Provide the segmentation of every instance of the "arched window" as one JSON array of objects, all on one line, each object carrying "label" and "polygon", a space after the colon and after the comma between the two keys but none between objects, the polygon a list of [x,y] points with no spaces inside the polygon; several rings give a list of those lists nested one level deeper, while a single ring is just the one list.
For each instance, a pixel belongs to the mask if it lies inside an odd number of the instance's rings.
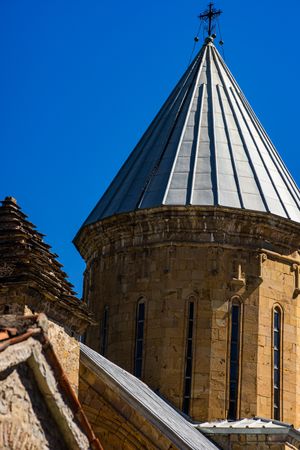
[{"label": "arched window", "polygon": [[107,305],[104,307],[102,320],[101,337],[101,345],[100,354],[103,354],[101,355],[106,356],[107,351],[108,335],[108,327],[109,313],[109,309]]},{"label": "arched window", "polygon": [[192,379],[193,352],[193,341],[194,323],[195,307],[195,303],[192,298],[188,303],[187,331],[186,334],[186,343],[185,366],[184,378],[183,395],[183,401],[182,410],[185,414],[189,414],[190,406],[191,395]]},{"label": "arched window", "polygon": [[228,419],[234,420],[237,419],[237,415],[239,383],[240,350],[240,328],[241,308],[239,303],[233,302],[231,306],[230,323],[230,355],[229,378],[229,400]]},{"label": "arched window", "polygon": [[137,306],[136,319],[136,331],[135,344],[134,367],[134,375],[138,378],[142,377],[143,358],[144,336],[145,314],[145,300],[143,299],[138,302]]},{"label": "arched window", "polygon": [[281,408],[281,345],[282,323],[282,315],[280,307],[275,307],[273,311],[273,416],[275,420],[281,420],[280,414]]}]

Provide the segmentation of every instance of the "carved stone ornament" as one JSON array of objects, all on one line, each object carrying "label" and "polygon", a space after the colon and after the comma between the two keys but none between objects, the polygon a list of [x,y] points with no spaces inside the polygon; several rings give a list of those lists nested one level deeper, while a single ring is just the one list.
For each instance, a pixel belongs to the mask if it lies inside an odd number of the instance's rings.
[{"label": "carved stone ornament", "polygon": [[299,265],[297,264],[293,264],[291,267],[291,271],[295,273],[295,286],[293,296],[293,298],[297,298],[299,296],[300,292],[300,282]]},{"label": "carved stone ornament", "polygon": [[13,264],[9,264],[5,263],[1,265],[0,266],[0,278],[8,277],[12,275],[14,271],[15,267]]},{"label": "carved stone ornament", "polygon": [[259,273],[258,277],[262,282],[263,280],[263,267],[262,267],[264,262],[267,261],[268,257],[266,253],[258,253],[257,257],[259,261]]}]

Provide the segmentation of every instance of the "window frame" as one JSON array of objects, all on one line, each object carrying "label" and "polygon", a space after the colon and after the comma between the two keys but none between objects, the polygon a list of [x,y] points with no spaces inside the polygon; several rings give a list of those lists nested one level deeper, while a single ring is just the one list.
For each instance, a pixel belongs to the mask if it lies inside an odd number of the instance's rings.
[{"label": "window frame", "polygon": [[[182,412],[187,415],[190,415],[192,399],[193,374],[193,370],[195,357],[195,352],[194,348],[195,344],[196,324],[196,316],[197,302],[195,296],[190,296],[186,302],[185,329],[185,354],[184,363],[183,380],[182,387],[183,385],[182,396]],[[191,315],[191,305],[193,305],[192,312],[192,318]],[[189,371],[189,375],[187,375],[187,371]],[[186,395],[187,389],[188,391],[188,395]]]},{"label": "window frame", "polygon": [[[230,301],[229,306],[228,335],[228,355],[227,362],[228,360],[227,373],[227,420],[235,420],[239,419],[240,413],[240,406],[241,384],[242,360],[242,347],[243,325],[243,304],[239,296],[234,296]],[[235,380],[232,379],[232,374],[233,370],[232,363],[233,363],[231,355],[232,355],[232,347],[233,343],[232,339],[233,325],[232,319],[233,321],[233,308],[235,308],[238,307],[238,323],[236,348],[236,374],[234,378]],[[235,404],[233,412],[231,409],[232,398],[231,395],[231,384],[235,381]]]},{"label": "window frame", "polygon": [[[135,331],[134,350],[133,373],[137,378],[142,379],[144,370],[145,342],[146,313],[146,299],[143,297],[138,300],[136,307],[135,316]],[[143,306],[143,316],[141,320],[140,316],[140,310],[142,304]],[[142,333],[140,333],[140,328],[142,329]]]},{"label": "window frame", "polygon": [[[272,416],[274,420],[282,421],[283,401],[283,335],[284,317],[283,308],[277,303],[273,305],[272,312],[272,340],[271,338],[272,346],[272,365],[271,369],[272,389]],[[279,377],[278,398],[279,402],[279,407],[277,408],[275,414],[275,350],[275,315],[277,312],[279,315],[279,328],[278,332],[279,338],[279,346],[278,353],[279,367],[277,372]]]},{"label": "window frame", "polygon": [[101,324],[101,333],[100,350],[100,354],[106,358],[108,345],[109,321],[109,306],[105,305],[103,309],[103,312]]}]

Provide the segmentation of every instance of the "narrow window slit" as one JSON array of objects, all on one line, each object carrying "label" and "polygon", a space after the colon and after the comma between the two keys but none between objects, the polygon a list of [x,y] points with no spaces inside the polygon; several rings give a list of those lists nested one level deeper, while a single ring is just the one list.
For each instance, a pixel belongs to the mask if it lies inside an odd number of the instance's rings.
[{"label": "narrow window slit", "polygon": [[192,375],[193,353],[193,339],[194,317],[194,302],[189,302],[188,307],[188,317],[187,330],[186,353],[185,370],[183,396],[183,402],[182,409],[185,414],[189,414],[191,397]]},{"label": "narrow window slit", "polygon": [[104,309],[103,313],[102,326],[101,346],[101,352],[100,350],[101,355],[106,356],[107,351],[108,335],[108,315],[109,311],[108,306],[105,306]]},{"label": "narrow window slit", "polygon": [[280,398],[281,380],[280,374],[281,368],[281,312],[279,308],[275,308],[273,315],[273,414],[275,420],[280,420],[280,408],[281,398]]},{"label": "narrow window slit", "polygon": [[230,359],[229,382],[229,400],[228,419],[235,420],[237,417],[238,391],[239,375],[239,365],[240,341],[240,306],[233,303],[231,310],[231,330],[230,353]]},{"label": "narrow window slit", "polygon": [[141,378],[142,376],[143,357],[144,337],[145,310],[145,302],[140,302],[137,307],[136,326],[136,334],[135,349],[134,370],[134,374],[137,378]]}]

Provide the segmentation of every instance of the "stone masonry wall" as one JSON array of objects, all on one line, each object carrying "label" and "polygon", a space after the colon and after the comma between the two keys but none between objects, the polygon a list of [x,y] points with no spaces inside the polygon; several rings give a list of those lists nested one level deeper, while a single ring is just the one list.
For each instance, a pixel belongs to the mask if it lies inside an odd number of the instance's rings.
[{"label": "stone masonry wall", "polygon": [[295,268],[292,259],[277,257],[271,254],[263,264],[263,282],[259,290],[259,298],[260,302],[259,313],[258,381],[257,388],[258,408],[257,412],[259,416],[273,417],[273,394],[272,390],[273,382],[273,339],[272,332],[274,307],[278,306],[282,312],[281,367],[281,419],[288,423],[293,423],[296,427],[300,426],[299,394],[300,373],[299,369],[300,359],[299,347],[300,341],[300,317],[299,298],[296,291],[295,269],[298,265],[297,263]]},{"label": "stone masonry wall", "polygon": [[0,381],[0,389],[1,393],[0,406],[0,449],[7,449],[16,450],[21,448],[25,450],[44,450],[54,448],[58,450],[62,450],[66,448],[65,443],[59,430],[56,423],[53,420],[37,387],[30,370],[26,364],[22,364],[16,369],[12,369],[6,377]]},{"label": "stone masonry wall", "polygon": [[[105,306],[108,305],[108,343],[106,356],[114,362],[133,373],[134,359],[136,314],[137,301],[142,298],[146,300],[146,313],[144,347],[143,380],[173,403],[178,408],[182,408],[188,312],[187,305],[190,300],[195,301],[195,314],[193,344],[193,368],[191,414],[194,419],[201,420],[220,419],[226,417],[228,405],[229,312],[232,298],[237,298],[242,302],[243,313],[242,364],[240,410],[242,415],[255,415],[257,411],[256,397],[258,337],[258,299],[257,276],[259,272],[259,265],[256,253],[248,255],[239,250],[235,251],[212,247],[167,245],[159,247],[136,249],[114,255],[107,255],[93,264],[92,283],[89,293],[89,305],[96,315],[100,324],[88,333],[87,344],[99,351],[101,347],[101,323]],[[249,277],[253,277],[246,288],[243,279],[236,283],[235,264],[231,263],[238,257],[244,259],[244,269]]]},{"label": "stone masonry wall", "polygon": [[[53,344],[54,350],[75,392],[79,391],[78,390],[79,366],[79,357],[80,349],[78,340],[70,335],[68,329],[54,322],[49,317],[49,323],[48,333],[51,343]],[[26,291],[22,292],[19,288],[16,292],[14,296],[9,292],[10,295],[4,295],[0,293],[0,311],[3,312],[3,306],[9,305],[9,310],[4,312],[11,314],[28,315],[41,311],[37,309],[33,310],[30,304],[30,300],[31,300]],[[67,313],[64,321],[67,325],[68,321]]]},{"label": "stone masonry wall", "polygon": [[224,450],[268,450],[295,450],[299,448],[287,442],[287,437],[285,434],[281,435],[253,434],[234,434],[228,435],[217,434],[213,435],[209,435],[211,439]]},{"label": "stone masonry wall", "polygon": [[49,324],[48,333],[49,339],[53,346],[55,352],[61,364],[72,387],[77,394],[78,390],[79,368],[79,363],[80,345],[78,341],[73,337],[66,333],[63,327],[59,326],[58,324],[54,323],[49,320]]},{"label": "stone masonry wall", "polygon": [[85,281],[85,300],[99,323],[88,331],[86,343],[97,351],[103,350],[103,321],[105,307],[107,312],[105,356],[132,373],[134,368],[137,304],[142,298],[145,302],[145,320],[142,379],[178,408],[182,409],[187,339],[188,301],[195,301],[195,312],[193,338],[193,357],[190,414],[193,419],[201,421],[227,418],[229,405],[230,353],[230,316],[232,303],[238,303],[241,309],[240,332],[240,355],[237,408],[237,418],[259,415],[272,419],[272,308],[278,301],[284,310],[282,408],[281,420],[300,426],[296,372],[300,361],[297,348],[298,337],[295,324],[299,322],[295,289],[297,282],[296,271],[290,270],[294,264],[299,271],[299,229],[288,221],[277,222],[273,217],[269,219],[239,212],[217,211],[210,213],[195,209],[183,210],[156,210],[109,219],[105,224],[93,227],[82,238],[81,247],[87,262]]},{"label": "stone masonry wall", "polygon": [[[48,330],[47,334],[62,367],[72,387],[77,394],[78,390],[79,370],[79,365],[80,345],[78,340],[70,335],[65,328],[54,322],[50,319],[48,319]],[[31,315],[33,311],[25,304],[23,313]],[[67,316],[66,319],[67,322]]]}]

